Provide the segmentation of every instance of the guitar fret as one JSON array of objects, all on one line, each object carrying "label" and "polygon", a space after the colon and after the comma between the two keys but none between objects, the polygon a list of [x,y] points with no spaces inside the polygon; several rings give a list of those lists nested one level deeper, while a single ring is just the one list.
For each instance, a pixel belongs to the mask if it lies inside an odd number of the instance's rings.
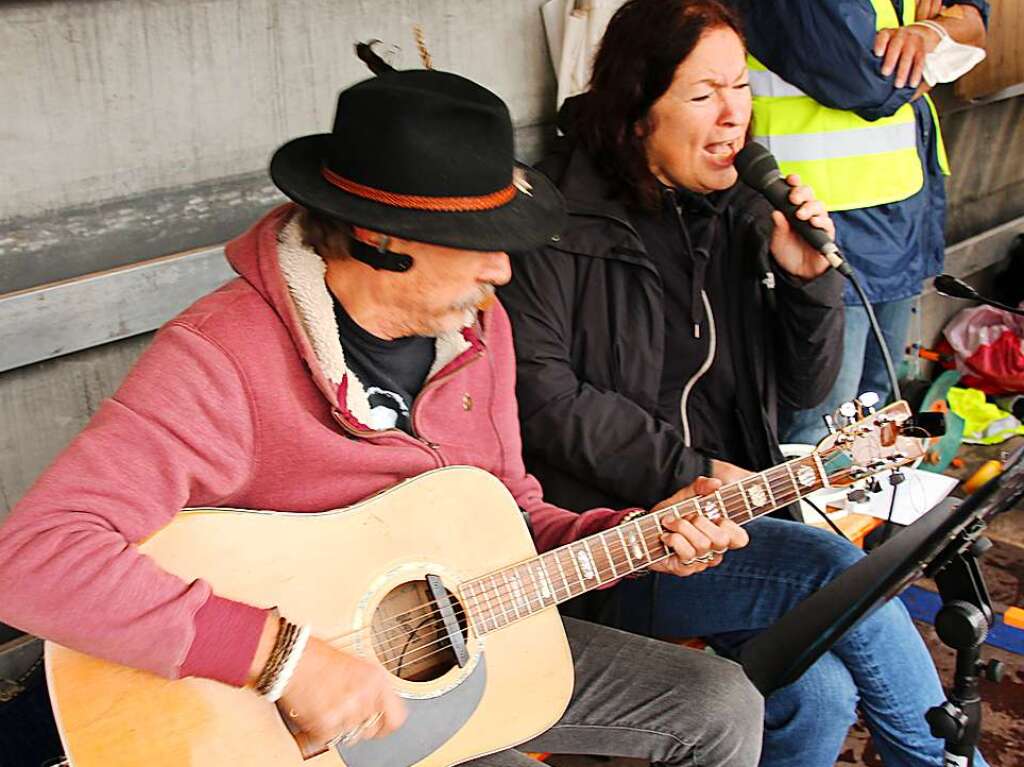
[{"label": "guitar fret", "polygon": [[787,462],[784,464],[787,470],[790,481],[792,483],[795,495],[797,499],[801,497],[801,491],[796,479],[795,475],[793,473],[792,468],[789,462]]},{"label": "guitar fret", "polygon": [[620,526],[614,527],[614,529],[618,535],[624,553],[626,558],[627,567],[630,572],[634,569],[632,560],[630,556],[629,548],[624,537]]},{"label": "guitar fret", "polygon": [[646,542],[646,534],[640,525],[639,520],[635,520],[633,524],[637,527],[637,529],[641,543],[645,552],[647,561],[650,562],[653,558]]},{"label": "guitar fret", "polygon": [[641,563],[644,563],[644,556],[643,551],[645,547],[641,547],[638,542],[638,536],[636,530],[630,530],[627,535],[628,544],[630,548],[631,559]]},{"label": "guitar fret", "polygon": [[768,477],[769,472],[764,472],[762,475],[762,483],[768,495],[771,505],[776,507],[777,503],[773,491],[772,493],[770,476]]},{"label": "guitar fret", "polygon": [[551,580],[547,568],[546,563],[541,559],[539,562],[538,568],[541,578],[541,597],[547,596],[551,600],[551,604],[557,604],[558,601],[554,585]]},{"label": "guitar fret", "polygon": [[714,494],[717,500],[721,514],[728,516],[728,508],[720,491],[721,490],[716,490]]},{"label": "guitar fret", "polygon": [[478,597],[482,597],[483,607],[485,613],[490,621],[492,630],[497,629],[498,625],[497,618],[492,601],[488,597],[484,589],[483,579],[475,581],[478,585]]},{"label": "guitar fret", "polygon": [[611,552],[605,537],[605,533],[600,533],[599,538],[604,548],[612,574],[612,578],[618,578],[618,573]]},{"label": "guitar fret", "polygon": [[508,613],[507,606],[495,579],[495,575],[491,574],[491,584],[505,618],[505,626],[509,625],[512,621]]},{"label": "guitar fret", "polygon": [[736,491],[743,502],[749,521],[754,519],[754,515],[748,499],[742,487],[742,482],[737,486]]},{"label": "guitar fret", "polygon": [[530,606],[527,585],[522,574],[522,565],[517,565],[512,568],[513,587],[518,598],[524,615],[530,615],[532,611]]},{"label": "guitar fret", "polygon": [[543,609],[545,606],[543,599],[542,590],[538,583],[536,572],[530,565],[526,565],[526,570],[530,577],[531,582],[533,585],[533,592],[539,604],[539,609]]},{"label": "guitar fret", "polygon": [[590,548],[590,542],[587,538],[580,542],[581,550],[577,550],[577,560],[583,570],[584,577],[589,581],[593,580],[600,583],[600,575],[598,570],[597,561],[594,557],[594,553]]},{"label": "guitar fret", "polygon": [[815,451],[812,455],[819,471],[820,480],[822,483],[823,488],[827,488],[831,487],[828,476],[821,459],[820,455]]},{"label": "guitar fret", "polygon": [[[487,629],[485,619],[477,598],[472,592],[470,588],[472,581],[467,581],[460,586],[460,592],[464,601],[468,603],[472,602],[471,608],[473,612],[471,613],[470,622],[478,635],[486,633]],[[483,621],[482,627],[483,631],[477,628],[476,624],[478,617]]]},{"label": "guitar fret", "polygon": [[503,580],[508,588],[509,596],[512,608],[515,614],[515,618],[518,619],[521,617],[516,598],[514,582],[510,580],[506,570],[502,570],[501,572]]},{"label": "guitar fret", "polygon": [[577,575],[577,579],[582,587],[585,580],[582,571],[575,555],[575,552],[571,543],[567,548],[570,560],[572,563]]},{"label": "guitar fret", "polygon": [[576,562],[570,545],[558,549],[558,558],[562,559],[567,556],[571,566],[570,568],[567,564],[565,568],[567,575],[572,576],[575,571],[575,587],[573,579],[569,581],[570,596],[573,596],[584,591],[582,575]]},{"label": "guitar fret", "polygon": [[807,463],[810,458],[804,458],[797,461],[798,470],[796,471],[797,484],[802,488],[801,493],[805,495],[816,489],[816,482],[818,482],[817,474],[813,467]]},{"label": "guitar fret", "polygon": [[565,587],[567,598],[572,595],[572,591],[570,587],[558,555],[558,550],[555,550],[552,554],[560,575]]}]

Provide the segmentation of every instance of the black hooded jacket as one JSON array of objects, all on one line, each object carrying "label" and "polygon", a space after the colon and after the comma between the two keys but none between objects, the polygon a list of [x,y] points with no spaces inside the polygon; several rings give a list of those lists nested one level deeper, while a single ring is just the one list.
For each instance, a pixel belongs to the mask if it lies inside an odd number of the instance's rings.
[{"label": "black hooded jacket", "polygon": [[[679,426],[657,416],[665,343],[664,288],[661,275],[647,253],[623,202],[612,197],[583,149],[566,141],[558,152],[539,166],[559,187],[567,201],[570,216],[566,231],[539,251],[512,256],[513,279],[499,294],[512,320],[517,357],[517,392],[527,468],[541,480],[548,501],[577,511],[600,505],[650,507],[710,470],[700,444],[688,447]],[[810,408],[823,401],[837,376],[842,352],[843,307],[841,277],[832,270],[807,283],[778,270],[768,248],[772,227],[768,203],[740,182],[720,212],[719,230],[727,233],[731,299],[725,316],[714,317],[719,349],[731,349],[736,383],[736,420],[752,470],[761,470],[780,461],[776,425],[779,402],[794,408]]]}]

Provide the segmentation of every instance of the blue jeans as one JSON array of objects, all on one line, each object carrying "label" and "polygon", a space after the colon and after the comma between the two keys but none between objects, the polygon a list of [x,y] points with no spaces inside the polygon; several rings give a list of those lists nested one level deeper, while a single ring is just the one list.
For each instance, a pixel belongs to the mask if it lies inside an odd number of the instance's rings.
[{"label": "blue jeans", "polygon": [[[834,765],[859,706],[885,767],[943,766],[943,741],[932,737],[924,718],[925,711],[946,698],[927,648],[902,603],[894,599],[855,626],[796,682],[767,697],[765,708],[765,732],[760,764],[775,767],[824,767]],[[617,585],[621,628],[660,637],[704,637],[718,653],[735,658],[742,643],[777,620],[783,614],[863,557],[863,552],[835,534],[792,521],[764,517],[747,526],[751,542],[746,548],[728,553],[721,564],[698,575],[682,578],[657,574]],[[979,755],[974,764],[984,765]]]},{"label": "blue jeans", "polygon": [[[890,394],[890,385],[883,359],[870,327],[865,309],[859,305],[846,305],[845,310],[844,350],[840,371],[836,381],[823,403],[807,410],[791,411],[781,410],[779,420],[779,432],[782,442],[816,444],[827,434],[821,415],[834,412],[843,403],[867,391],[875,392],[884,404]],[[910,316],[916,297],[871,304],[894,364],[897,369],[904,353]]]}]

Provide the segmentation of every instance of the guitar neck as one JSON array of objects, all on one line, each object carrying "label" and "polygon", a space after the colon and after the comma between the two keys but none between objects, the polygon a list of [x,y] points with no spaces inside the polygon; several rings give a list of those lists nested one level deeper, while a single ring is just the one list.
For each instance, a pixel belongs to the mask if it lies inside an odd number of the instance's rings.
[{"label": "guitar neck", "polygon": [[636,517],[629,522],[550,551],[526,561],[493,572],[462,584],[460,592],[476,633],[480,636],[648,567],[668,557],[669,553],[661,541],[664,529],[659,521],[669,515],[682,519],[702,514],[712,520],[726,517],[741,525],[789,504],[829,484],[829,474],[817,452],[808,456],[792,460],[723,487],[713,494],[688,500]]}]

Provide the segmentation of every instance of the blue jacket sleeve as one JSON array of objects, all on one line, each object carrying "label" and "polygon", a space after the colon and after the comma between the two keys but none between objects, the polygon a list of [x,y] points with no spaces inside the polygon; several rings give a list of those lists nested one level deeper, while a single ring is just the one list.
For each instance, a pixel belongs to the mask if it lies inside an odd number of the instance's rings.
[{"label": "blue jacket sleeve", "polygon": [[[913,87],[895,88],[893,75],[886,77],[881,74],[882,59],[874,54],[876,15],[869,0],[773,0],[769,2],[746,0],[741,4],[749,49],[764,65],[781,77],[826,106],[853,111],[866,120],[875,120],[892,114],[914,96]],[[960,3],[976,6],[987,21],[988,5],[986,0],[967,0]]]}]

